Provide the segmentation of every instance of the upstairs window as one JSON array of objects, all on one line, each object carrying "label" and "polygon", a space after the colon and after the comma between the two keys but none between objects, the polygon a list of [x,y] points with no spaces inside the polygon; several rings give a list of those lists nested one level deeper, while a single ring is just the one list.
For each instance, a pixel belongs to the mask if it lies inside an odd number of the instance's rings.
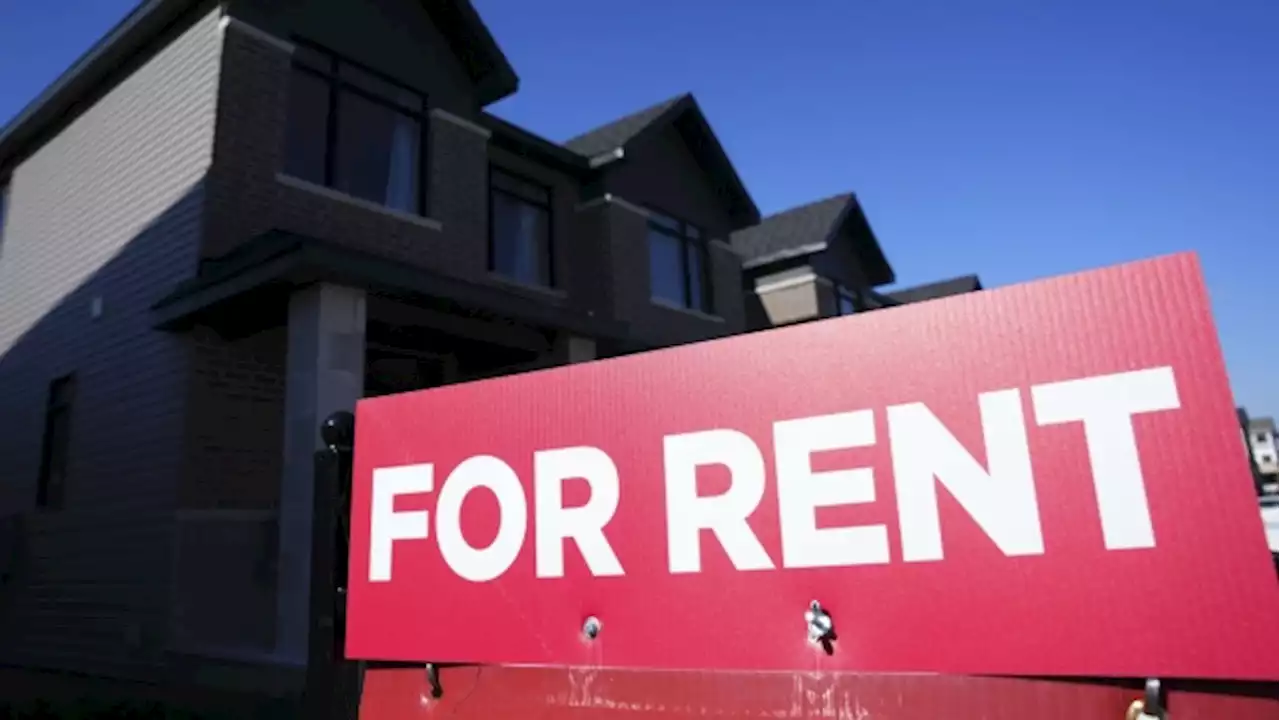
[{"label": "upstairs window", "polygon": [[845,287],[841,286],[837,286],[837,314],[841,316],[854,314],[858,310],[854,293]]},{"label": "upstairs window", "polygon": [[709,285],[707,281],[707,254],[705,241],[700,230],[691,224],[657,213],[650,213],[648,240],[649,248],[651,297],[686,308],[711,313]]},{"label": "upstairs window", "polygon": [[553,272],[550,215],[551,192],[549,188],[492,167],[490,174],[490,269],[503,276],[526,284],[551,287],[554,281]]},{"label": "upstairs window", "polygon": [[425,214],[426,97],[421,93],[312,45],[298,44],[290,80],[284,170],[287,174],[404,212]]},{"label": "upstairs window", "polygon": [[63,504],[69,456],[71,415],[75,386],[74,377],[69,375],[54,380],[50,386],[46,409],[41,461],[37,485],[36,507],[47,509],[60,509]]}]

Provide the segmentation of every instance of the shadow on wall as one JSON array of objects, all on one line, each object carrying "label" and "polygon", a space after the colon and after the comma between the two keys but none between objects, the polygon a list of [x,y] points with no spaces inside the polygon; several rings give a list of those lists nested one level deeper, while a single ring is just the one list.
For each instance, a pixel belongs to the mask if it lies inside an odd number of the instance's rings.
[{"label": "shadow on wall", "polygon": [[759,295],[755,290],[754,281],[746,277],[744,272],[744,287],[743,291],[744,303],[745,331],[750,332],[771,328],[772,326]]},{"label": "shadow on wall", "polygon": [[[22,289],[0,309],[0,329],[18,335],[0,347],[0,518],[17,518],[0,524],[0,576],[0,666],[139,681],[183,684],[211,661],[190,661],[190,653],[220,639],[224,650],[253,655],[270,649],[274,641],[274,514],[280,471],[283,424],[284,328],[275,328],[247,338],[226,341],[205,327],[178,335],[152,330],[151,304],[197,271],[205,187],[202,179],[119,248],[113,256],[78,280],[64,270],[85,264],[73,255],[94,237],[59,237],[60,247],[40,247],[11,236],[0,264],[0,284]],[[46,416],[52,382],[73,377],[64,473],[41,470],[57,443],[46,443]],[[42,476],[48,476],[46,507],[36,507]],[[56,690],[59,699],[73,700],[75,684]],[[175,653],[186,652],[187,663],[173,663]],[[194,400],[199,412],[185,412]]]}]

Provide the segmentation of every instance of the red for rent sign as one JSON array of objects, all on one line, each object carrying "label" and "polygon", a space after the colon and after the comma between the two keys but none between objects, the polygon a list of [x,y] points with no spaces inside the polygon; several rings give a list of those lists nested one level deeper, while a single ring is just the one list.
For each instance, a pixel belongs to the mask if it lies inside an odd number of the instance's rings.
[{"label": "red for rent sign", "polygon": [[1187,677],[1276,680],[1278,592],[1208,302],[1194,256],[1181,255],[944,300],[588,364],[365,401],[357,409],[347,654],[387,660],[717,669]]}]

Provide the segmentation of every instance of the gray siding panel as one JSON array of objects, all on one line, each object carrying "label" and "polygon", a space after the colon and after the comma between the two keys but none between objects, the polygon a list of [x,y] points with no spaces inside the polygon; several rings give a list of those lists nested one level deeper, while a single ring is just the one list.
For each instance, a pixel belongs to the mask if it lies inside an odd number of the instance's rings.
[{"label": "gray siding panel", "polygon": [[[176,38],[138,66],[13,169],[4,252],[0,259],[0,409],[0,514],[28,513],[23,556],[13,579],[0,588],[0,662],[142,677],[162,659],[165,643],[176,482],[182,458],[189,341],[151,330],[149,306],[172,285],[193,275],[199,253],[204,175],[211,158],[221,36],[217,11],[191,16]],[[76,373],[65,509],[34,513],[46,391],[54,376]],[[100,299],[102,314],[93,318],[94,299]]]}]

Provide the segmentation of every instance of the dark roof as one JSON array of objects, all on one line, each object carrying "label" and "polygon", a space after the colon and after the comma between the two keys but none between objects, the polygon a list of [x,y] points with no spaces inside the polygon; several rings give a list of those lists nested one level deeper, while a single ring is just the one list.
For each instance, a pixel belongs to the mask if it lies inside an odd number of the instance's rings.
[{"label": "dark roof", "polygon": [[563,146],[490,113],[482,112],[479,116],[479,123],[492,133],[490,142],[494,145],[526,158],[555,167],[579,176],[589,175],[592,171],[587,159]]},{"label": "dark roof", "polygon": [[687,93],[648,107],[566,141],[564,146],[585,157],[595,165],[603,165],[612,160],[625,157],[627,147],[670,126],[675,128],[684,139],[692,155],[706,172],[727,191],[731,217],[735,227],[745,227],[760,222],[760,212],[693,96]]},{"label": "dark roof", "polygon": [[565,147],[588,158],[600,156],[621,148],[660,118],[665,113],[690,95],[684,94],[661,102],[625,116],[570,139],[564,143]]},{"label": "dark roof", "polygon": [[885,293],[890,297],[904,303],[919,302],[982,290],[983,286],[977,275],[971,274],[963,276],[893,291]]},{"label": "dark roof", "polygon": [[847,230],[857,243],[856,252],[872,287],[894,282],[894,274],[854,194],[844,193],[768,216],[757,225],[737,231],[731,237],[732,246],[744,259],[744,268],[754,268],[825,251],[843,230]]},{"label": "dark roof", "polygon": [[[146,48],[189,12],[215,6],[207,0],[142,0],[136,8],[101,38],[60,76],[0,130],[0,166],[4,165],[32,141],[38,141],[47,130],[64,120],[77,104],[88,97],[129,59]],[[515,92],[519,82],[514,70],[468,0],[423,0],[423,5],[475,82],[481,103],[489,104]]]}]

